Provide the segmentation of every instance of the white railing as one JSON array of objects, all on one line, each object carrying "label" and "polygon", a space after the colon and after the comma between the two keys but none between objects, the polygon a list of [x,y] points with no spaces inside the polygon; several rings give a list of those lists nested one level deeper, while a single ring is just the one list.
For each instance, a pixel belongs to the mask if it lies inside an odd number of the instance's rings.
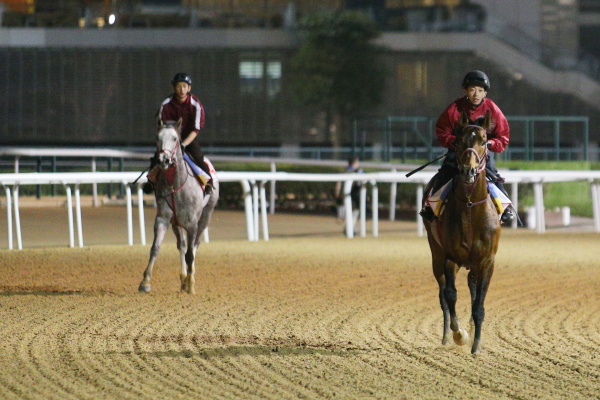
[{"label": "white railing", "polygon": [[[354,237],[350,191],[354,180],[370,184],[372,196],[372,235],[378,237],[378,183],[389,183],[394,189],[398,183],[417,183],[416,205],[419,210],[423,195],[423,189],[435,172],[423,171],[408,178],[405,175],[406,171],[395,172],[327,174],[318,174],[275,172],[218,172],[219,182],[237,182],[242,185],[244,198],[247,235],[249,241],[258,241],[261,224],[264,241],[269,239],[266,192],[265,186],[267,182],[277,181],[332,182],[343,182],[346,234],[349,239]],[[19,203],[19,186],[31,185],[60,184],[66,188],[70,247],[75,247],[75,224],[77,228],[78,245],[83,248],[80,190],[81,184],[119,183],[124,185],[126,189],[128,244],[133,246],[133,210],[132,189],[133,183],[140,174],[136,172],[90,172],[88,173],[44,173],[0,174],[0,183],[5,189],[7,204],[8,248],[13,249],[13,215],[15,223],[18,249],[22,249]],[[595,232],[600,232],[600,171],[502,171],[502,175],[511,186],[511,196],[516,208],[518,207],[518,184],[532,184],[534,188],[537,228],[538,233],[545,233],[543,184],[549,182],[578,181],[590,181]],[[136,185],[138,198],[138,212],[140,228],[140,243],[146,245],[142,185],[147,180],[143,176]],[[362,185],[360,206],[360,237],[366,237],[366,197],[367,185]],[[418,236],[424,236],[423,224],[420,217],[416,215]],[[75,190],[75,215],[73,214],[72,185]],[[516,220],[512,227],[516,228]]]},{"label": "white railing", "polygon": [[[139,149],[135,151],[128,151],[105,148],[36,148],[14,147],[0,147],[0,157],[8,157],[13,159],[13,169],[15,173],[20,173],[20,162],[22,157],[37,157],[90,158],[90,172],[97,172],[97,159],[107,158],[141,160],[148,160],[152,155],[152,148]],[[305,165],[331,167],[339,167],[341,171],[348,163],[344,160],[321,160],[277,157],[231,156],[211,155],[210,160],[215,161],[258,163],[269,164],[271,172],[277,172],[277,164]],[[403,164],[376,162],[361,162],[361,167],[394,171],[401,169],[411,168],[411,165]],[[275,181],[271,181],[269,197],[269,210],[272,215],[275,211]],[[99,206],[97,183],[92,183],[93,206]],[[396,193],[394,189],[390,201],[391,205],[396,203]],[[390,211],[390,220],[395,220],[395,206]]]}]

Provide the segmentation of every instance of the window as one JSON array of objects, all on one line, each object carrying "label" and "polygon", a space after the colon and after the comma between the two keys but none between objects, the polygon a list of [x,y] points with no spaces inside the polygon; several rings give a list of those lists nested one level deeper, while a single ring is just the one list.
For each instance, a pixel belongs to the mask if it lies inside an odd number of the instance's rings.
[{"label": "window", "polygon": [[262,62],[258,61],[242,61],[239,66],[240,84],[240,90],[241,94],[246,95],[260,94],[263,89],[262,81],[264,73],[264,66]]},{"label": "window", "polygon": [[410,98],[420,96],[428,96],[428,66],[426,62],[418,62],[399,62],[397,65],[397,73],[398,81],[400,86],[399,91],[402,97]]},{"label": "window", "polygon": [[241,94],[246,95],[261,95],[266,92],[267,97],[271,99],[277,96],[281,90],[281,81],[282,67],[280,61],[241,61],[239,65],[240,87]]}]

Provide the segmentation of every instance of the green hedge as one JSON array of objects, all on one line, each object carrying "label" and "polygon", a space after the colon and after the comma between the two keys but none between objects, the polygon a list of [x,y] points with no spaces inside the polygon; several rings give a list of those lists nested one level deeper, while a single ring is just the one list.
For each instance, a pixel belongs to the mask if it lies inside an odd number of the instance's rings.
[{"label": "green hedge", "polygon": [[[570,206],[572,215],[588,217],[592,217],[592,205],[590,189],[590,184],[587,182],[556,182],[544,184],[544,204],[547,209],[559,208],[565,206]],[[512,161],[510,162],[498,162],[497,167],[501,169],[506,168],[516,170],[596,170],[600,169],[600,163],[570,161],[558,162],[547,161],[541,162]],[[522,210],[526,207],[534,204],[533,190],[531,185],[519,185],[519,208]]]}]

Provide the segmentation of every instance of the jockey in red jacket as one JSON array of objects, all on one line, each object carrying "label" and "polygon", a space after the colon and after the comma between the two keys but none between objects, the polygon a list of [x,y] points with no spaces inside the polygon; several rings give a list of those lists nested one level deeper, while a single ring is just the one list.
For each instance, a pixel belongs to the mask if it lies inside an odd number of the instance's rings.
[{"label": "jockey in red jacket", "polygon": [[[177,121],[181,118],[182,122],[181,131],[182,143],[181,141],[182,148],[207,175],[211,176],[209,167],[204,160],[204,155],[199,143],[198,136],[200,130],[204,128],[205,118],[204,108],[197,97],[191,93],[192,80],[186,73],[177,73],[171,82],[174,89],[174,93],[162,102],[157,114],[161,121]],[[149,172],[148,177],[150,185],[144,185],[144,191],[151,192],[152,189],[151,182],[153,174]],[[212,192],[212,178],[205,185],[205,192],[208,193]]]},{"label": "jockey in red jacket", "polygon": [[[484,117],[489,110],[492,120],[492,127],[487,132],[489,150],[486,169],[491,171],[495,176],[494,183],[506,194],[503,185],[504,179],[500,177],[494,162],[493,152],[500,153],[504,151],[510,140],[510,129],[505,116],[498,106],[490,99],[486,97],[490,86],[489,78],[484,72],[475,70],[468,73],[463,79],[462,88],[464,96],[457,99],[448,106],[438,119],[436,125],[436,136],[441,146],[448,149],[441,168],[435,176],[431,193],[435,193],[443,185],[454,177],[458,171],[454,147],[456,126],[462,112],[464,111],[472,122]],[[507,207],[502,216],[502,222],[512,221],[515,217],[511,207]],[[432,220],[434,216],[432,210],[427,207],[420,213],[425,219]]]}]

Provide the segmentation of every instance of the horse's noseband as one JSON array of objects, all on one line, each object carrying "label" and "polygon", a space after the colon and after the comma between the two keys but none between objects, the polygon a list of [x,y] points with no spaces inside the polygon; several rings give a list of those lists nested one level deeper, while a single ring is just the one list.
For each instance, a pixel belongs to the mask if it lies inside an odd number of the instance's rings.
[{"label": "horse's noseband", "polygon": [[487,146],[485,149],[484,153],[480,156],[478,152],[477,152],[474,148],[470,147],[464,150],[459,158],[462,167],[466,164],[463,161],[465,158],[469,153],[473,153],[475,156],[478,164],[478,168],[475,170],[475,174],[478,174],[484,170],[486,166],[487,153],[488,153]]}]

